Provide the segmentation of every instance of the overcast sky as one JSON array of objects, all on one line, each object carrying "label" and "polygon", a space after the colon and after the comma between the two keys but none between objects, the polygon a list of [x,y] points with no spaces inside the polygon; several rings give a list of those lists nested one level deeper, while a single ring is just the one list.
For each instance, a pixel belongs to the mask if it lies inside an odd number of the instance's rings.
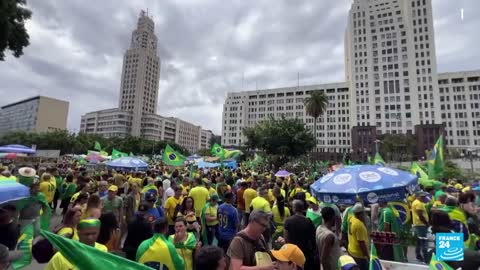
[{"label": "overcast sky", "polygon": [[[34,13],[27,26],[31,45],[25,49],[25,55],[18,59],[11,56],[10,51],[5,62],[0,62],[0,106],[39,94],[70,101],[68,128],[78,132],[81,114],[91,111],[117,107],[123,54],[129,45],[131,33],[135,27],[141,9],[147,9],[155,22],[155,32],[159,40],[159,53],[162,63],[159,88],[158,113],[164,116],[175,116],[200,125],[219,134],[221,129],[222,106],[227,92],[242,90],[242,74],[244,74],[244,90],[248,90],[296,85],[299,71],[301,84],[312,84],[344,81],[344,49],[343,40],[350,0],[226,0],[95,0],[28,0],[28,6]],[[435,34],[439,72],[480,69],[480,34],[480,0],[432,0],[434,9]],[[464,11],[463,21],[461,15],[462,7]]]}]

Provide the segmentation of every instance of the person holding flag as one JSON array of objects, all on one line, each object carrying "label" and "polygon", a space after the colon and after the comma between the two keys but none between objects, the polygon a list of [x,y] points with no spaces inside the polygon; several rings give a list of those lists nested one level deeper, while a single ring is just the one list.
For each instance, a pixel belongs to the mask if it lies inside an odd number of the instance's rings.
[{"label": "person holding flag", "polygon": [[161,217],[154,222],[153,227],[154,233],[153,237],[142,242],[137,250],[136,261],[147,266],[157,269],[164,269],[160,267],[165,267],[170,270],[185,270],[185,263],[182,257],[178,253],[173,243],[167,240],[166,236],[168,232],[168,222],[165,217]]},{"label": "person holding flag", "polygon": [[[104,252],[108,252],[107,247],[103,245],[96,242],[100,231],[100,220],[96,219],[85,219],[80,221],[77,227],[79,240],[82,243],[95,248]],[[73,264],[68,261],[62,254],[61,252],[57,252],[52,258],[49,262],[45,268],[45,270],[55,270],[76,269]]]}]

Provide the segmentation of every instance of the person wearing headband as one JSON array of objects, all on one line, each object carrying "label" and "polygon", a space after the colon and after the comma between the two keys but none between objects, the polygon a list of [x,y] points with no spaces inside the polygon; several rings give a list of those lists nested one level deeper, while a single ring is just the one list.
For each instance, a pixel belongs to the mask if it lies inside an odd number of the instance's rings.
[{"label": "person wearing headband", "polygon": [[[100,227],[101,223],[99,219],[94,219],[90,218],[81,220],[77,226],[79,241],[84,244],[88,245],[105,252],[109,252],[108,251],[107,247],[103,245],[96,242],[98,236],[100,231]],[[45,270],[56,270],[73,269],[77,269],[58,251],[52,258],[46,266]]]}]

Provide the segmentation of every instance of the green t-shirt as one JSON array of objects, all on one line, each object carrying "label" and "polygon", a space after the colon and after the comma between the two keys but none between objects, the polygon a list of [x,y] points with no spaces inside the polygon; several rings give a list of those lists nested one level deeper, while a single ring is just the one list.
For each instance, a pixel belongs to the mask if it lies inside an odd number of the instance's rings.
[{"label": "green t-shirt", "polygon": [[56,188],[57,192],[60,192],[61,186],[63,182],[63,178],[60,176],[55,176],[56,184]]}]

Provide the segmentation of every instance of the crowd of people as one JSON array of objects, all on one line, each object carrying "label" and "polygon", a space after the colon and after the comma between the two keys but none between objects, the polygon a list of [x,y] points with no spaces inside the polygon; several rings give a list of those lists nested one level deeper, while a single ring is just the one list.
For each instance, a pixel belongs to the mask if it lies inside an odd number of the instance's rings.
[{"label": "crowd of people", "polygon": [[[19,235],[27,224],[34,224],[34,247],[43,243],[39,235],[41,214],[49,208],[61,219],[61,224],[52,224],[50,230],[56,234],[157,269],[181,270],[202,269],[260,270],[283,269],[369,270],[372,240],[381,259],[407,263],[409,241],[415,241],[416,263],[429,263],[434,247],[428,236],[441,232],[463,232],[465,242],[465,261],[451,262],[451,266],[466,269],[479,269],[480,241],[478,227],[480,200],[480,189],[477,182],[461,183],[456,180],[448,180],[442,188],[421,187],[404,201],[364,205],[360,200],[354,205],[340,205],[318,201],[308,188],[318,176],[314,172],[304,171],[285,177],[275,177],[273,172],[267,169],[254,171],[246,168],[183,170],[155,165],[145,172],[132,172],[101,169],[91,170],[84,167],[65,163],[55,167],[24,167],[11,165],[3,169],[2,177],[11,179],[12,175],[21,183],[30,187],[30,198],[0,206],[0,269],[8,269],[9,262],[18,257],[15,250]],[[76,269],[60,252],[36,252],[33,256],[38,262],[46,262],[46,270]],[[395,202],[406,206],[408,219],[402,219]]]}]

